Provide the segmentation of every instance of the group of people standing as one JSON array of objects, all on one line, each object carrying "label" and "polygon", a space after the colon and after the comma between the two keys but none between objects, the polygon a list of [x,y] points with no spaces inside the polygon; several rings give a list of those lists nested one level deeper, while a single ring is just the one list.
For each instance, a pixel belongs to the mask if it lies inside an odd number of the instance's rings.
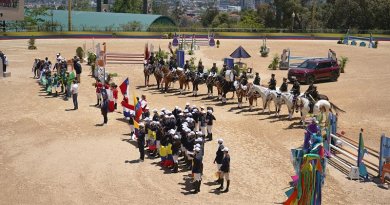
[{"label": "group of people standing", "polygon": [[[179,173],[179,166],[182,168],[181,171],[191,171],[192,175],[194,193],[198,193],[200,190],[203,172],[203,158],[205,151],[206,141],[211,141],[213,138],[212,128],[216,119],[213,113],[213,109],[210,107],[205,108],[204,106],[199,107],[187,103],[183,109],[178,106],[171,110],[163,108],[159,112],[156,108],[150,114],[148,107],[144,104],[145,108],[145,112],[142,116],[139,125],[136,121],[137,113],[131,111],[129,121],[131,136],[135,135],[140,153],[140,162],[144,162],[145,150],[146,147],[150,158],[161,157],[161,166],[170,168],[172,173]],[[224,192],[228,192],[230,184],[229,174],[230,170],[230,162],[229,149],[223,145],[223,140],[218,138],[218,148],[214,162],[217,166],[218,178],[215,182],[220,185],[219,190],[223,190],[224,180],[227,179],[227,186]],[[138,124],[139,128],[137,131],[135,123]],[[129,140],[134,139],[132,136]]]},{"label": "group of people standing", "polygon": [[40,84],[45,87],[44,88],[48,95],[53,95],[53,97],[56,97],[63,93],[63,99],[67,101],[71,96],[72,98],[74,107],[74,111],[78,109],[78,93],[80,80],[80,76],[82,68],[80,63],[80,59],[75,56],[72,60],[72,65],[73,70],[68,71],[68,62],[58,53],[56,56],[56,62],[53,67],[52,63],[47,57],[43,60],[39,59],[35,59],[32,67],[32,71],[34,74],[34,78],[39,80]]}]

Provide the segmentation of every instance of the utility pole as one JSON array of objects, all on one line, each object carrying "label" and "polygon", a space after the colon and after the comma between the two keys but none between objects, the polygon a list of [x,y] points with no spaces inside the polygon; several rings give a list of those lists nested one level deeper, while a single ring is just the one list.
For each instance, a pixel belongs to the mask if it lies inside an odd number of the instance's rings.
[{"label": "utility pole", "polygon": [[311,24],[312,28],[312,32],[314,31],[315,27],[315,20],[316,12],[317,0],[312,0],[312,7],[313,5],[312,12],[312,19],[311,21],[313,22],[311,22],[312,26]]},{"label": "utility pole", "polygon": [[72,18],[71,14],[72,6],[72,0],[68,0],[68,31],[72,31]]}]

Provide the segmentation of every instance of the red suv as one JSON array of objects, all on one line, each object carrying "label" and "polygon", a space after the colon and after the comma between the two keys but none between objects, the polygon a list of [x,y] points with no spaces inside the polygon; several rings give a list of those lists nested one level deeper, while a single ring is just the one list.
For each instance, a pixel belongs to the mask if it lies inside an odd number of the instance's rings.
[{"label": "red suv", "polygon": [[296,67],[290,67],[288,71],[288,78],[291,83],[294,77],[300,82],[304,82],[307,84],[313,83],[319,80],[327,80],[336,81],[340,75],[340,69],[337,61],[333,60],[329,58],[316,58],[312,59],[308,59]]}]

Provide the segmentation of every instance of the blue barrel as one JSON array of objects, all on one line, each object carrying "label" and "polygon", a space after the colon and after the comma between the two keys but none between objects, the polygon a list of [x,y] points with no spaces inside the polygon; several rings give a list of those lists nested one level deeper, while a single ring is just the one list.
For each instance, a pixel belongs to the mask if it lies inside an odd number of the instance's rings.
[{"label": "blue barrel", "polygon": [[178,36],[176,35],[175,35],[172,42],[172,46],[177,47],[179,44]]},{"label": "blue barrel", "polygon": [[232,58],[224,58],[224,64],[226,64],[228,69],[229,67],[230,69],[234,68],[234,59]]},{"label": "blue barrel", "polygon": [[181,68],[183,68],[185,64],[185,51],[181,50],[178,50],[176,54],[177,58],[176,61],[177,59],[177,66]]}]

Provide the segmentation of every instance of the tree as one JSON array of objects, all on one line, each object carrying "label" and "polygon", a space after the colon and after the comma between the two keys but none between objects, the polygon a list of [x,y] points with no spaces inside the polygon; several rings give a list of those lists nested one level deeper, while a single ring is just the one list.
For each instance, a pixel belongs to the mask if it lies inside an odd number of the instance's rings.
[{"label": "tree", "polygon": [[213,21],[215,17],[219,14],[218,10],[212,7],[208,7],[206,11],[201,15],[201,22],[204,27],[209,27]]},{"label": "tree", "polygon": [[88,0],[76,0],[78,1],[73,1],[73,8],[72,8],[73,10],[84,11],[92,11],[92,6],[91,8],[90,1]]},{"label": "tree", "polygon": [[116,0],[114,4],[113,3],[112,11],[118,13],[142,13],[142,0]]},{"label": "tree", "polygon": [[251,10],[247,10],[243,12],[242,11],[241,19],[239,23],[239,26],[243,28],[251,28],[256,29],[263,28],[264,26],[261,22],[261,21],[255,11]]},{"label": "tree", "polygon": [[25,15],[24,20],[25,21],[21,22],[22,26],[27,26],[28,30],[31,29],[33,28],[31,27],[39,26],[37,25],[46,21],[42,18],[40,17],[49,15],[46,7],[39,7],[37,8],[28,9],[25,11]]}]

